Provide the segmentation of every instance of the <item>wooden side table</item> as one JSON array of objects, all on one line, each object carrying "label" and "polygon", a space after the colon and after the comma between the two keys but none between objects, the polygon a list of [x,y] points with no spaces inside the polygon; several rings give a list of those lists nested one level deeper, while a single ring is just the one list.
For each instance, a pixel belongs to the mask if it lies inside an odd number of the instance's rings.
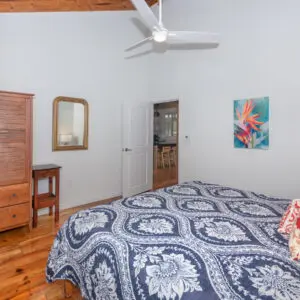
[{"label": "wooden side table", "polygon": [[[34,165],[32,168],[32,176],[34,181],[33,206],[33,227],[37,227],[38,215],[38,209],[49,207],[49,215],[53,215],[53,206],[55,206],[55,222],[59,222],[59,194],[60,172],[60,168],[62,167],[54,164],[49,164],[45,165]],[[38,183],[39,179],[43,179],[44,178],[48,178],[49,186],[49,193],[38,194]],[[53,177],[55,177],[55,195],[53,192]]]}]

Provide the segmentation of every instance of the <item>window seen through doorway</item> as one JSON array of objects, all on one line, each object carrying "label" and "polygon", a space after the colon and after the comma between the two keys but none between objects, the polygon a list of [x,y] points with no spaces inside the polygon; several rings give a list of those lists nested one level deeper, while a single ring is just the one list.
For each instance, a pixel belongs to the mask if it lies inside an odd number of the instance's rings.
[{"label": "window seen through doorway", "polygon": [[167,113],[164,115],[165,121],[165,136],[169,137],[178,135],[177,134],[177,113]]}]

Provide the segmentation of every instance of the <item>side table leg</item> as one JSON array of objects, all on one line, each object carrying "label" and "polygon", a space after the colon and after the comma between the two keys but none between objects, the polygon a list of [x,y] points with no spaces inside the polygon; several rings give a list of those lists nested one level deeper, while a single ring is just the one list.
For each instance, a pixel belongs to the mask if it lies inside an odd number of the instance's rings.
[{"label": "side table leg", "polygon": [[33,205],[33,228],[37,227],[38,217],[38,179],[36,176],[34,179],[34,186]]},{"label": "side table leg", "polygon": [[[51,196],[53,193],[53,177],[49,177],[48,182],[49,180],[49,195]],[[53,214],[53,208],[51,205],[49,208],[49,216],[52,216]]]},{"label": "side table leg", "polygon": [[58,169],[56,170],[55,183],[55,194],[56,198],[55,203],[55,222],[58,222],[59,220],[59,193],[60,177],[60,170]]},{"label": "side table leg", "polygon": [[37,224],[38,214],[36,209],[33,209],[33,228],[36,228],[37,226]]}]

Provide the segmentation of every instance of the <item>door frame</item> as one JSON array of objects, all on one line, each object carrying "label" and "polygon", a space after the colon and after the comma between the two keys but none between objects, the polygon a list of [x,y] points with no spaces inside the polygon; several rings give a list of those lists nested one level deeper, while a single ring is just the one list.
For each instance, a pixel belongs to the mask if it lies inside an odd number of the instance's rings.
[{"label": "door frame", "polygon": [[[176,179],[177,183],[179,183],[179,145],[179,131],[180,133],[179,124],[179,117],[180,107],[179,102],[180,104],[179,98],[175,99],[163,100],[156,100],[152,102],[153,108],[153,113],[154,111],[154,105],[159,104],[171,102],[177,102],[177,137],[176,135],[177,151],[176,164],[177,168]],[[152,134],[152,137],[154,134],[154,118],[153,116]],[[152,167],[152,176],[154,177],[154,171],[154,167]],[[153,179],[152,190],[153,188],[154,182],[154,178]],[[153,153],[154,155],[154,151],[153,149]]]}]

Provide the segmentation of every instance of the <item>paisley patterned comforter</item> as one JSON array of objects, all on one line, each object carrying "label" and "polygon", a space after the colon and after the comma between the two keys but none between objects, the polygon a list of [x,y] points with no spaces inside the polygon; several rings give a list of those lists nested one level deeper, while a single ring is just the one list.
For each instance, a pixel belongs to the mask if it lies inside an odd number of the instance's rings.
[{"label": "paisley patterned comforter", "polygon": [[108,205],[103,205],[76,213],[62,226],[58,233],[49,256],[46,272],[48,283],[60,279],[68,279],[80,288],[85,299],[125,300],[138,299],[167,299],[199,300],[226,299],[230,300],[245,299],[274,299],[295,300],[300,299],[300,265],[290,259],[286,238],[277,232],[279,221],[290,200],[271,198],[263,195],[211,184],[207,184],[195,181],[120,200]]}]

